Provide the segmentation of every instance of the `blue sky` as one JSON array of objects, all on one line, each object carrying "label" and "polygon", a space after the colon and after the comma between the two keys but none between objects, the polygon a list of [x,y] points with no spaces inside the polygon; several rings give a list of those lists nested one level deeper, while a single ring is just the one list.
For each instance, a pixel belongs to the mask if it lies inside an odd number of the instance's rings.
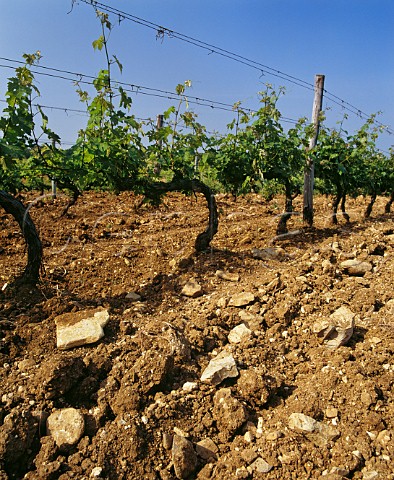
[{"label": "blue sky", "polygon": [[[382,110],[379,121],[394,128],[394,0],[159,0],[105,0],[104,4],[260,63],[313,84],[315,74],[320,73],[326,76],[325,89],[369,115]],[[173,92],[177,84],[189,79],[193,82],[189,95],[230,104],[240,101],[247,108],[258,109],[258,92],[264,89],[265,83],[286,87],[286,94],[277,105],[284,116],[295,119],[311,115],[313,92],[268,74],[173,38],[156,39],[156,31],[128,20],[124,20],[112,30],[109,46],[111,54],[115,54],[124,66],[123,73],[114,71],[115,78],[128,83]],[[0,0],[0,57],[20,61],[23,53],[41,50],[42,56],[41,65],[94,76],[100,68],[106,67],[103,53],[93,51],[92,41],[100,35],[100,26],[92,7],[80,2],[71,7],[71,0]],[[41,94],[38,102],[44,105],[83,110],[84,105],[79,102],[72,82],[41,76],[36,76]],[[86,119],[84,115],[62,110],[46,110],[53,130],[60,134],[65,145],[74,141],[78,130],[84,126]],[[140,118],[154,117],[176,102],[139,93],[133,96],[133,113]],[[233,112],[193,105],[201,122],[211,131],[226,132],[226,126],[233,118]],[[344,126],[353,133],[364,121],[328,99],[323,102],[327,113],[327,125],[334,126],[346,112],[350,115]],[[13,72],[5,66],[14,63],[0,59],[0,99],[4,99],[6,80]],[[384,132],[379,139],[378,146],[386,151],[394,142],[394,136]],[[109,17],[117,25],[118,17]]]}]

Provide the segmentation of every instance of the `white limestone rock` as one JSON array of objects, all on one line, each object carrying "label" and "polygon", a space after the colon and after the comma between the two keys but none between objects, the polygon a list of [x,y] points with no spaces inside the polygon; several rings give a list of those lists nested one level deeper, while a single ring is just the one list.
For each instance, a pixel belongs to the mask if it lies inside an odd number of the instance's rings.
[{"label": "white limestone rock", "polygon": [[207,367],[202,374],[200,380],[205,383],[213,385],[218,385],[227,378],[233,378],[238,376],[238,371],[235,360],[231,354],[224,350],[220,353],[214,358],[210,361]]},{"label": "white limestone rock", "polygon": [[239,325],[238,325],[231,330],[228,336],[228,339],[230,343],[240,343],[244,340],[249,339],[252,333],[252,331],[243,323]]},{"label": "white limestone rock", "polygon": [[64,350],[88,344],[94,343],[101,339],[104,335],[103,329],[109,320],[109,315],[108,310],[101,308],[63,314],[55,318],[57,341],[57,348]]},{"label": "white limestone rock", "polygon": [[66,409],[57,410],[48,417],[47,422],[47,431],[48,435],[52,436],[55,442],[59,448],[69,447],[76,444],[83,435],[85,427],[84,415],[79,410],[72,408],[64,408]]},{"label": "white limestone rock", "polygon": [[313,326],[313,332],[319,334],[317,335],[323,339],[323,343],[330,349],[335,349],[347,343],[350,339],[353,333],[355,325],[355,315],[351,310],[343,306],[338,309],[327,319],[317,321]]}]

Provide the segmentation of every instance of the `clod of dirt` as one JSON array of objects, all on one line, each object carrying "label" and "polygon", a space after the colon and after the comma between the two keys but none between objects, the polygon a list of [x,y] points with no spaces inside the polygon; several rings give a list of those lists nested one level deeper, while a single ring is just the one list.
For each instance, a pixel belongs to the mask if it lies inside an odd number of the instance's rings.
[{"label": "clod of dirt", "polygon": [[241,370],[239,378],[237,382],[237,387],[239,392],[246,401],[257,399],[260,404],[263,405],[267,402],[270,394],[270,388],[265,381],[264,378],[263,372],[256,368],[250,368],[246,370]]},{"label": "clod of dirt", "polygon": [[245,406],[236,398],[232,396],[231,388],[222,388],[215,393],[214,398],[214,405],[212,414],[221,435],[221,438],[228,440],[248,419],[248,415]]},{"label": "clod of dirt", "polygon": [[192,443],[184,437],[179,435],[174,435],[172,447],[172,459],[174,466],[176,478],[181,479],[185,479],[189,477],[195,470],[197,465],[197,456],[194,450]]},{"label": "clod of dirt", "polygon": [[70,391],[85,374],[85,365],[81,357],[62,357],[57,358],[51,358],[43,362],[40,366],[36,374],[33,378],[33,382],[41,395],[48,399],[55,399],[60,397]]},{"label": "clod of dirt", "polygon": [[4,422],[0,427],[0,455],[1,463],[4,462],[6,471],[12,470],[17,466],[22,467],[28,460],[26,453],[30,448],[33,442],[34,437],[38,430],[38,421],[30,413],[24,412],[23,416],[20,411],[19,414],[13,413],[4,418]]}]

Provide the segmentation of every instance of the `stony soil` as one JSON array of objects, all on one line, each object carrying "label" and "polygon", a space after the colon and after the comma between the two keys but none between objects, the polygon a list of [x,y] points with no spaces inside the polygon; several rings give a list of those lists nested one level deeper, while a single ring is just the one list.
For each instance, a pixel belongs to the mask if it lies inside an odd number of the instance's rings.
[{"label": "stony soil", "polygon": [[[384,198],[378,200],[371,220],[362,220],[366,199],[359,198],[349,202],[350,223],[330,227],[329,198],[316,199],[315,229],[273,242],[283,198],[266,202],[256,195],[236,200],[219,195],[220,225],[210,251],[196,255],[193,250],[195,236],[206,228],[207,210],[203,198],[169,195],[158,209],[148,206],[136,207],[140,199],[129,195],[91,194],[85,194],[64,218],[59,217],[67,201],[64,197],[33,202],[31,212],[44,242],[45,268],[39,289],[4,287],[0,294],[0,479],[174,479],[178,478],[201,479],[394,479],[394,365],[393,361],[394,315],[394,215],[382,215]],[[61,314],[99,307],[108,309],[110,316],[103,338],[96,343],[66,350],[56,348],[55,318]],[[0,212],[0,288],[22,270],[26,260],[22,236],[12,218]],[[342,306],[354,313],[355,327],[349,342],[335,349],[328,348],[315,327]],[[59,446],[46,419],[70,407],[82,418],[82,429],[73,443]],[[210,361],[223,354],[235,359],[236,375],[215,383],[200,380]],[[355,258],[369,263],[372,270],[352,276],[340,266],[342,261]],[[199,297],[184,296],[183,287],[192,279],[202,288]],[[229,332],[242,323],[249,333],[237,343]],[[301,228],[301,216],[292,217],[291,230]],[[295,419],[312,422],[312,426],[294,426]],[[239,305],[235,299],[241,292],[248,299]],[[256,249],[264,252],[264,258],[256,258]],[[132,291],[140,297],[125,298]],[[79,422],[70,420],[70,430]]]}]

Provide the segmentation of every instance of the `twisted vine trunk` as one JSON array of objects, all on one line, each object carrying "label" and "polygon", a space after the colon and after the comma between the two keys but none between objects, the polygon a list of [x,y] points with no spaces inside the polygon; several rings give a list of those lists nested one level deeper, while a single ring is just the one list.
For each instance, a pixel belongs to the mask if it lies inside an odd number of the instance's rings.
[{"label": "twisted vine trunk", "polygon": [[389,201],[386,203],[385,208],[385,213],[390,213],[392,204],[393,204],[394,200],[394,192],[392,192]]},{"label": "twisted vine trunk", "polygon": [[11,195],[5,192],[0,190],[0,205],[8,214],[12,215],[20,227],[27,246],[27,253],[28,255],[27,264],[23,273],[19,278],[18,282],[29,284],[35,284],[39,281],[40,271],[42,260],[42,245],[36,228],[26,208],[21,202]]},{"label": "twisted vine trunk", "polygon": [[195,240],[195,248],[198,253],[209,248],[211,242],[218,229],[218,215],[215,197],[211,189],[205,184],[199,180],[195,179],[188,179],[176,178],[169,182],[155,182],[148,185],[145,191],[145,196],[152,199],[159,198],[166,193],[175,191],[182,192],[195,192],[202,193],[206,199],[209,212],[209,216],[208,225],[204,232],[200,233]]},{"label": "twisted vine trunk", "polygon": [[373,207],[377,198],[377,193],[375,193],[371,195],[370,201],[364,214],[364,218],[369,218],[372,212]]},{"label": "twisted vine trunk", "polygon": [[293,211],[293,201],[296,197],[298,193],[293,194],[291,186],[288,182],[285,182],[285,212],[281,216],[276,230],[276,234],[279,235],[283,234],[288,233],[287,222],[291,218]]}]

